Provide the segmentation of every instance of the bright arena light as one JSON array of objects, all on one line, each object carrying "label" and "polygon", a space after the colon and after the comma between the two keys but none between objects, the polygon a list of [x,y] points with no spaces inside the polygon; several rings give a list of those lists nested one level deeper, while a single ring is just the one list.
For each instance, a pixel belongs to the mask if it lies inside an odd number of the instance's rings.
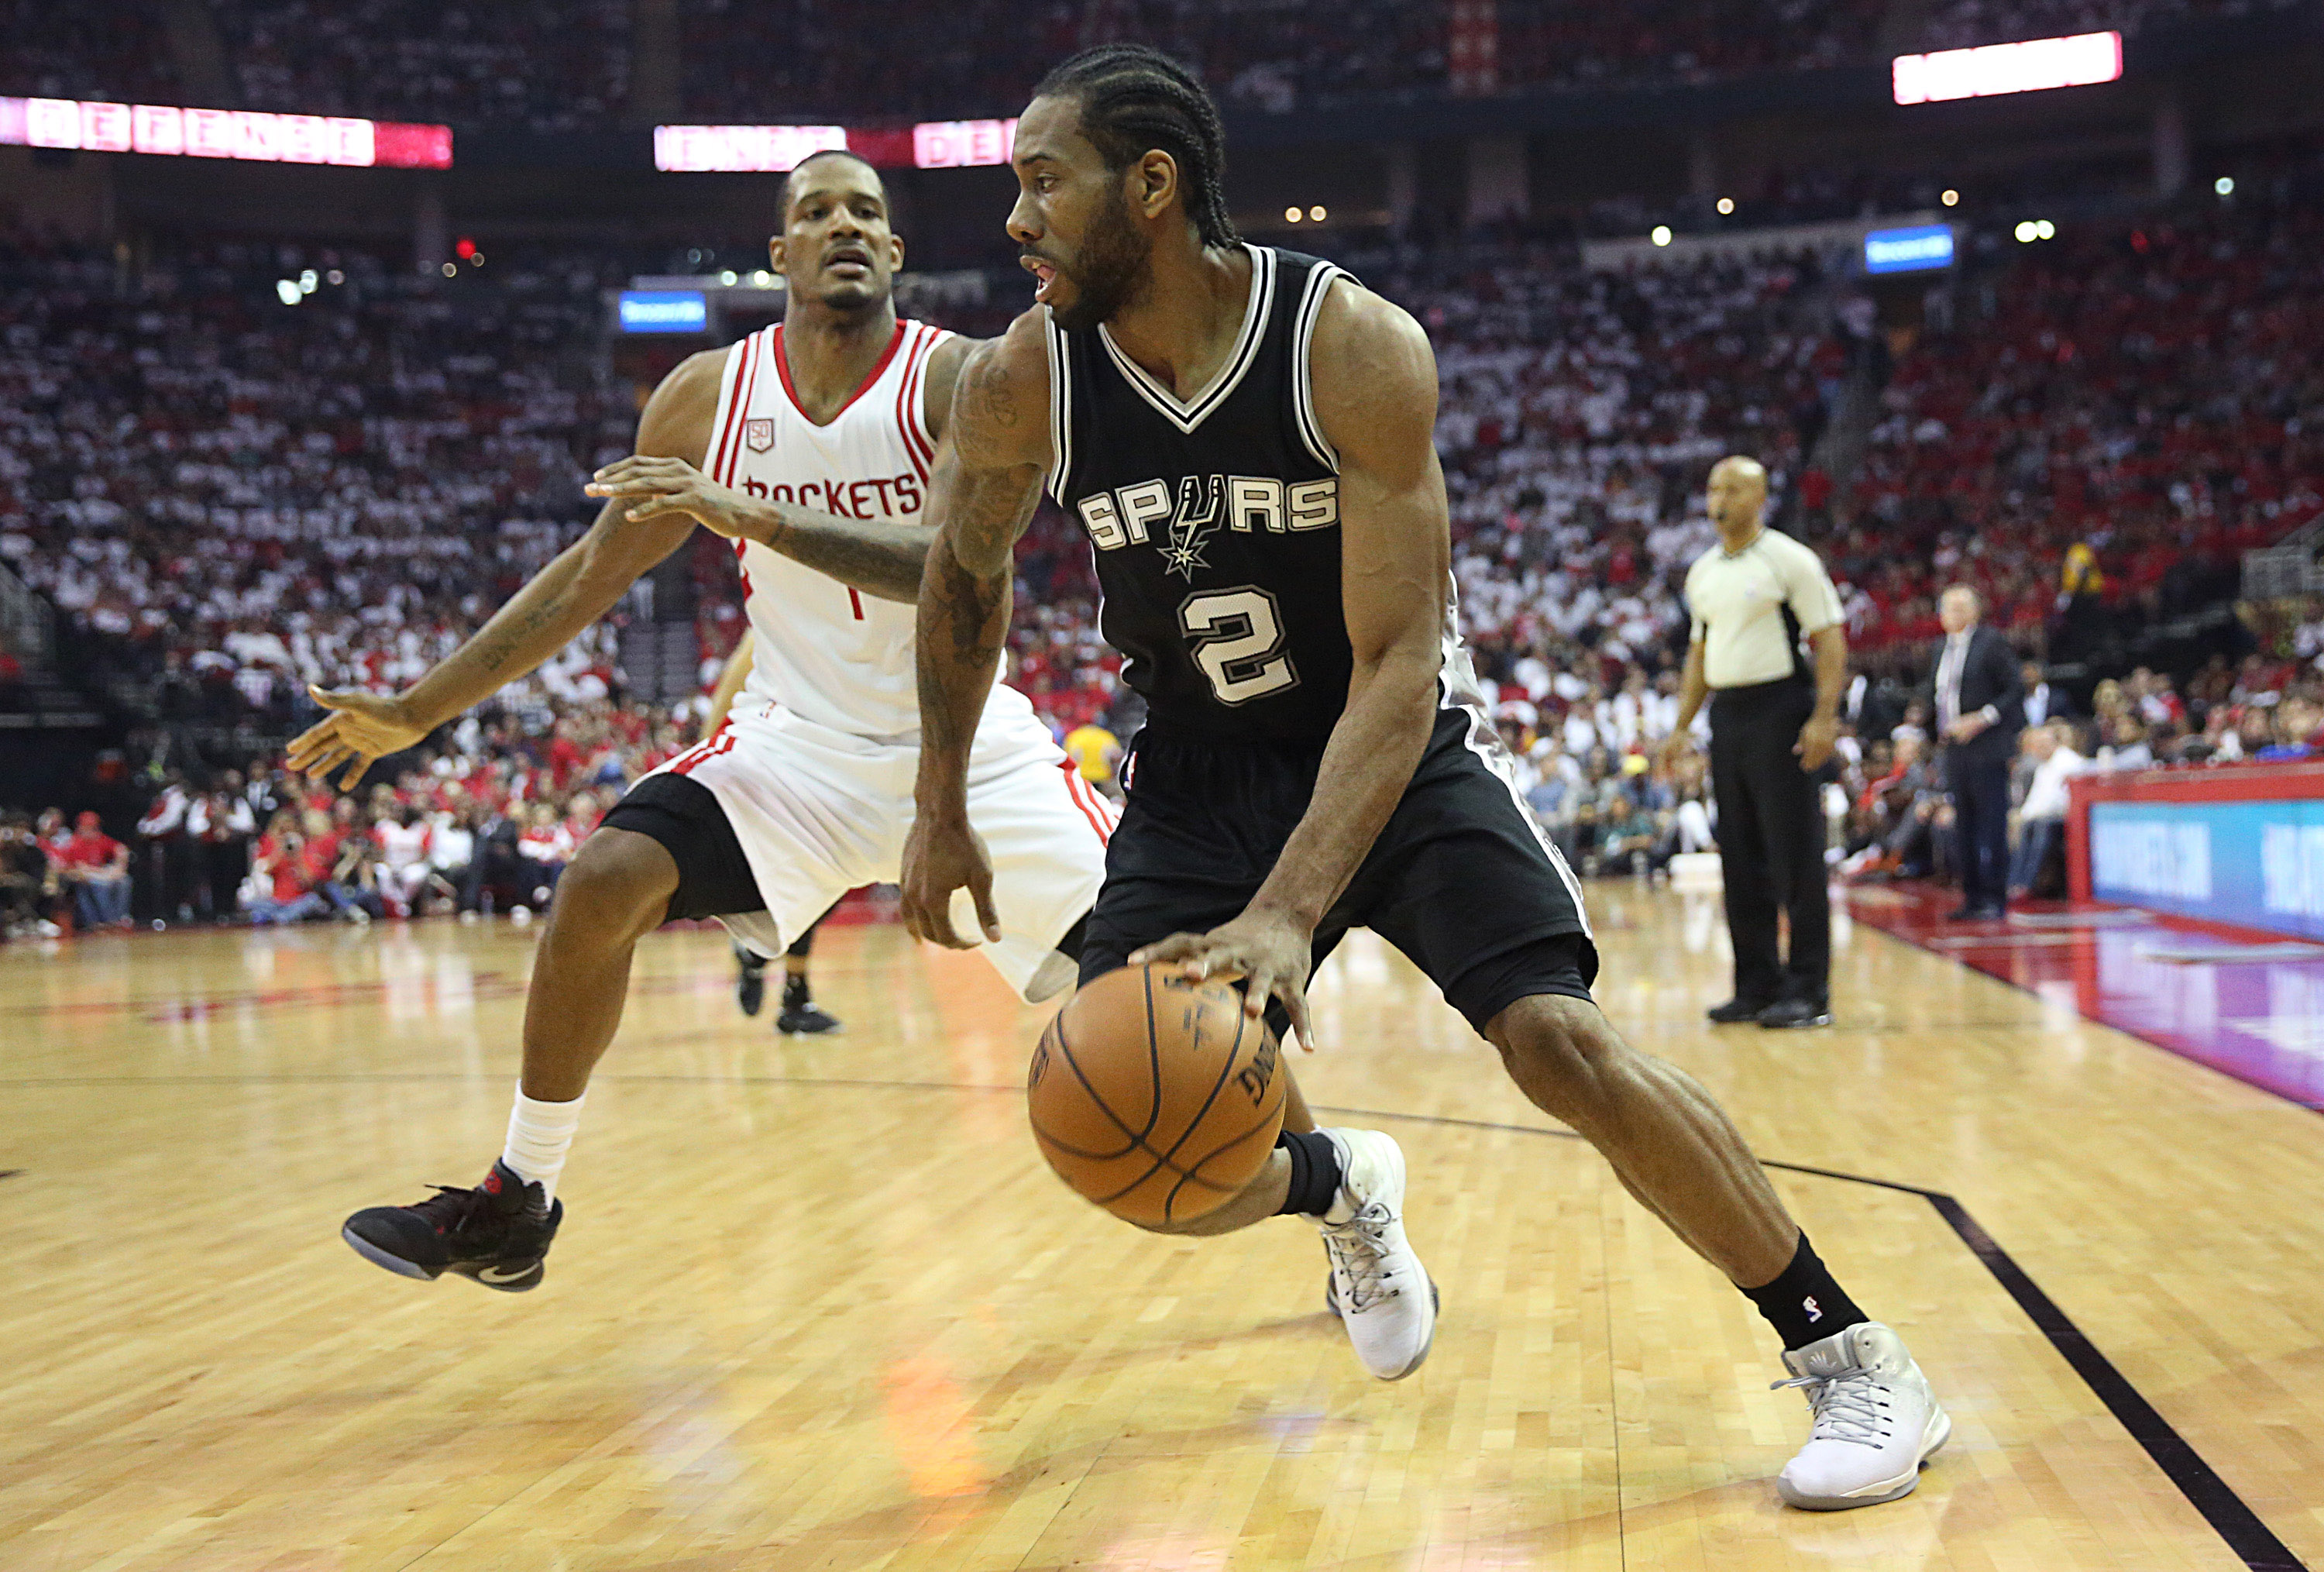
[{"label": "bright arena light", "polygon": [[2051,89],[2114,81],[2122,76],[2121,33],[2112,31],[1895,57],[1892,63],[1894,100],[1907,105]]},{"label": "bright arena light", "polygon": [[2029,244],[2038,240],[2045,241],[2054,238],[2056,232],[2054,224],[2049,219],[2022,220],[2015,227],[2014,235],[2021,244]]},{"label": "bright arena light", "polygon": [[1295,206],[1286,208],[1284,216],[1287,223],[1297,224],[1302,220],[1303,215],[1301,209]]},{"label": "bright arena light", "polygon": [[279,300],[286,306],[296,306],[303,299],[304,293],[296,281],[286,279],[278,280],[276,287]]},{"label": "bright arena light", "polygon": [[1717,211],[1723,216],[1731,215],[1735,210],[1736,205],[1732,198],[1722,197],[1718,199],[1716,206]]},{"label": "bright arena light", "polygon": [[1673,230],[1667,225],[1658,225],[1650,232],[1649,238],[1652,244],[1659,248],[1671,245],[1673,237]]},{"label": "bright arena light", "polygon": [[1951,207],[1958,205],[1960,199],[1960,194],[1957,190],[1949,189],[1942,192],[1940,199],[1943,206]]},{"label": "bright arena light", "polygon": [[2054,238],[2056,231],[2053,224],[2049,219],[2037,220],[2034,226],[2035,234],[2039,239],[2045,240]]},{"label": "bright arena light", "polygon": [[453,134],[447,125],[371,121],[358,118],[0,96],[0,144],[71,150],[365,167],[450,168]]},{"label": "bright arena light", "polygon": [[2236,189],[2236,183],[2231,177],[2222,176],[2214,181],[2214,190],[2216,194],[2223,198],[2231,196]]},{"label": "bright arena light", "polygon": [[1321,222],[1327,217],[1327,209],[1323,206],[1317,205],[1309,208],[1307,217],[1311,221]]}]

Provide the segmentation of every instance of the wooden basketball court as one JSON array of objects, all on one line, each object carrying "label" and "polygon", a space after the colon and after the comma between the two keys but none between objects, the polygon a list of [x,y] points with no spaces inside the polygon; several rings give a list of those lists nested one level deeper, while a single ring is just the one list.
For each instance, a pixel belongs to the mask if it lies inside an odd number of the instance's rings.
[{"label": "wooden basketball court", "polygon": [[1904,1502],[1827,1517],[1783,1509],[1771,1484],[1806,1424],[1751,1307],[1629,1202],[1591,1151],[1523,1103],[1484,1046],[1402,960],[1360,934],[1315,989],[1333,1051],[1296,1064],[1326,1118],[1391,1130],[1412,1161],[1408,1226],[1444,1295],[1434,1357],[1402,1384],[1364,1379],[1322,1304],[1323,1257],[1310,1229],[1288,1221],[1199,1244],[1138,1234],[1072,1197],[1044,1169],[1022,1123],[1021,1068],[1044,1013],[1019,1007],[976,958],[914,948],[894,928],[831,929],[817,955],[818,995],[849,1023],[844,1038],[788,1043],[734,1011],[723,938],[673,931],[645,943],[627,1025],[602,1069],[561,1193],[570,1211],[541,1290],[520,1297],[392,1278],[338,1242],[345,1213],[476,1179],[503,1137],[533,933],[504,923],[103,939],[0,949],[0,1565],[14,1572],[715,1569],[1469,1572],[1472,1569],[2204,1569],[2324,1567],[2324,1122],[2309,1111],[1900,940],[1843,923],[1832,1031],[1787,1035],[1703,1023],[1727,977],[1716,903],[1600,885],[1601,1003],[1632,1040],[1691,1068],[1727,1102],[1851,1291],[1905,1335],[1957,1421],[1953,1440]]}]

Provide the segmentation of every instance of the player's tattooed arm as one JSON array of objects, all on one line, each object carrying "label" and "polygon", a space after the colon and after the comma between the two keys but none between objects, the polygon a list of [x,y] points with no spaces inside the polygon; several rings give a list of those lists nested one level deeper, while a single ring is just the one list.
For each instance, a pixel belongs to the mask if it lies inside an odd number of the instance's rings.
[{"label": "player's tattooed arm", "polygon": [[[924,523],[872,513],[858,518],[757,497],[714,480],[684,458],[641,455],[624,458],[596,471],[585,489],[622,507],[623,520],[635,526],[679,520],[699,523],[727,539],[755,541],[844,584],[883,599],[908,603],[916,599],[934,529]],[[851,502],[861,501],[868,509],[896,504],[888,499],[894,482],[881,480],[849,488]]]},{"label": "player's tattooed arm", "polygon": [[[593,476],[588,494],[623,503],[632,522],[683,514],[728,539],[754,541],[832,578],[880,598],[908,604],[917,601],[935,531],[932,523],[895,516],[908,505],[901,486],[886,480],[866,481],[848,489],[849,515],[783,502],[760,499],[715,481],[685,460],[640,454],[606,466]],[[953,338],[929,356],[923,411],[932,432],[941,439],[962,365],[978,341]]]},{"label": "player's tattooed arm", "polygon": [[1048,461],[1047,421],[1025,413],[1047,408],[1047,353],[1038,313],[1028,313],[1001,339],[976,347],[964,362],[932,477],[930,507],[936,532],[919,596],[917,660],[922,728],[916,816],[902,863],[902,916],[914,936],[960,948],[977,942],[955,933],[948,913],[954,892],[969,889],[984,939],[998,939],[1001,929],[991,900],[990,864],[966,818],[966,773],[971,746],[1005,647],[1011,606],[1013,548],[1031,517]]},{"label": "player's tattooed arm", "polygon": [[1328,741],[1310,803],[1262,887],[1241,916],[1208,934],[1175,936],[1132,957],[1132,960],[1181,960],[1193,974],[1237,973],[1248,978],[1247,1007],[1257,1015],[1271,993],[1285,1002],[1305,1047],[1314,1047],[1304,1002],[1314,930],[1356,872],[1407,788],[1427,743],[1436,709],[1449,580],[1449,522],[1445,490],[1433,440],[1438,388],[1434,356],[1425,335],[1406,312],[1346,280],[1335,284],[1319,316],[1311,354],[1315,411],[1338,455],[1343,610],[1354,660],[1346,705]]},{"label": "player's tattooed arm", "polygon": [[[622,505],[609,502],[588,532],[513,595],[477,633],[403,693],[309,690],[328,713],[292,743],[288,752],[289,766],[319,781],[339,772],[343,788],[352,789],[374,759],[412,745],[438,726],[535,669],[606,614],[640,577],[675,550],[692,533],[692,521],[679,516],[640,526],[625,520]],[[692,356],[663,379],[641,414],[638,451],[687,462],[699,461],[707,448],[724,368],[724,351]]]}]

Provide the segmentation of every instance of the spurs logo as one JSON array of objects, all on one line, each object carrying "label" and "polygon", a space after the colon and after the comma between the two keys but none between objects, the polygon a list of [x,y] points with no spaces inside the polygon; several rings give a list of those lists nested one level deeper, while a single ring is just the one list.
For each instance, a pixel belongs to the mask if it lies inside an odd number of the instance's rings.
[{"label": "spurs logo", "polygon": [[1169,525],[1169,544],[1162,548],[1167,571],[1191,581],[1195,569],[1208,566],[1203,555],[1204,542],[1217,527],[1221,516],[1224,477],[1216,474],[1207,476],[1207,495],[1199,477],[1188,475],[1180,479],[1176,511]]}]

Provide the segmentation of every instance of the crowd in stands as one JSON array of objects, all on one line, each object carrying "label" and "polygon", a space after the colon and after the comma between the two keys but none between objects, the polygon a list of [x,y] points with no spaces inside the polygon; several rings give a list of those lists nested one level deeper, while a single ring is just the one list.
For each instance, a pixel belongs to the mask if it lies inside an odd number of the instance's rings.
[{"label": "crowd in stands", "polygon": [[144,770],[152,794],[141,818],[116,840],[89,810],[69,828],[61,810],[0,816],[0,918],[11,936],[130,928],[139,921],[284,924],[320,919],[361,922],[441,912],[529,916],[544,909],[567,861],[628,783],[689,746],[700,728],[699,705],[659,713],[639,704],[594,702],[531,716],[497,702],[463,718],[420,748],[381,763],[354,792],[290,776],[275,757],[242,769],[180,771],[158,755]]},{"label": "crowd in stands", "polygon": [[427,0],[217,0],[211,6],[245,100],[242,106],[288,113],[348,115],[389,120],[519,126],[549,134],[609,128],[619,121],[628,100],[633,0],[500,0],[447,6]]},{"label": "crowd in stands", "polygon": [[63,5],[42,0],[0,0],[0,25],[5,25],[7,44],[0,52],[0,92],[14,95],[173,104],[184,102],[172,67],[172,55],[158,7],[114,0]]},{"label": "crowd in stands", "polygon": [[[635,417],[632,390],[613,383],[603,340],[602,277],[586,258],[445,279],[390,269],[377,257],[228,245],[182,253],[127,273],[111,257],[22,244],[0,247],[0,559],[57,606],[82,678],[147,686],[165,717],[263,716],[283,726],[302,683],[405,683],[448,650],[568,541],[586,512],[578,491],[587,469],[628,450]],[[612,679],[612,629],[602,626],[519,690],[520,703],[603,698]],[[287,307],[275,292],[285,277],[313,291]]]},{"label": "crowd in stands", "polygon": [[2228,591],[2239,556],[2324,516],[2324,365],[2303,347],[2324,338],[2324,214],[2297,204],[2110,228],[2027,248],[1994,286],[1990,316],[1929,335],[1899,363],[1855,486],[1855,518],[1821,544],[1835,575],[1850,584],[1851,633],[1864,644],[1934,634],[1933,586],[1959,578],[1984,590],[1989,623],[2033,638],[2069,589],[2083,615],[2109,600],[2154,618]]},{"label": "crowd in stands", "polygon": [[[1441,97],[1452,85],[1452,0],[893,0],[873,18],[839,0],[679,0],[675,39],[684,113],[715,121],[947,119],[1015,113],[1047,68],[1089,44],[1128,39],[1156,43],[1196,67],[1223,101],[1272,112],[1379,98]],[[636,54],[635,0],[508,0],[450,6],[406,0],[208,0],[235,107],[532,129],[547,134],[614,128],[625,120]],[[1574,0],[1501,0],[1491,8],[1495,90],[1508,92],[1692,84],[1771,72],[1880,63],[1888,0],[1644,0],[1611,6]],[[0,60],[0,92],[167,103],[187,100],[163,8],[114,0],[5,0],[11,47]],[[1939,0],[1902,47],[1943,48],[2280,9],[2301,0]]]},{"label": "crowd in stands", "polygon": [[[1803,254],[1607,272],[1581,268],[1570,250],[1508,237],[1372,245],[1345,260],[1426,324],[1443,372],[1439,425],[1464,628],[1556,828],[1655,817],[1662,850],[1677,847],[1689,788],[1639,767],[1665,726],[1689,626],[1677,587],[1711,536],[1699,494],[1711,460],[1738,448],[1767,464],[1778,520],[1820,549],[1841,589],[1859,670],[1890,698],[1926,659],[1938,588],[1966,580],[2023,649],[2053,660],[2098,624],[2135,625],[2232,591],[2238,553],[2324,515],[2324,368],[2301,347],[2324,339],[2324,229],[2310,204],[2253,199],[2067,236],[1970,272],[1914,336],[1874,331],[1868,303],[1824,257]],[[221,245],[162,253],[145,264],[22,242],[0,247],[0,559],[52,603],[74,679],[146,694],[154,723],[235,721],[281,738],[304,720],[302,684],[402,686],[439,659],[586,523],[582,476],[630,446],[636,390],[613,371],[600,291],[623,273],[609,258],[499,256],[448,280],[392,268],[374,256]],[[2134,713],[2100,709],[2071,751],[2084,758],[2224,759],[2310,744],[2324,623],[2307,611],[2251,608],[2254,666],[2144,680],[2116,665]],[[1045,507],[1022,547],[1011,673],[1061,735],[1098,720],[1125,736],[1137,714],[1099,633],[1089,550],[1071,522]],[[503,696],[509,747],[627,695],[610,622]],[[731,556],[706,536],[694,558],[703,687],[740,631]],[[1842,385],[1872,386],[1893,356],[1857,478],[1836,490],[1815,463]],[[1893,720],[1860,732],[1851,813],[1904,798],[1864,791],[1898,770]],[[1007,311],[999,301],[956,320],[989,332]],[[197,787],[222,762],[177,755]],[[237,816],[203,809],[205,834],[229,834]],[[1898,827],[1868,822],[1858,853]]]}]

